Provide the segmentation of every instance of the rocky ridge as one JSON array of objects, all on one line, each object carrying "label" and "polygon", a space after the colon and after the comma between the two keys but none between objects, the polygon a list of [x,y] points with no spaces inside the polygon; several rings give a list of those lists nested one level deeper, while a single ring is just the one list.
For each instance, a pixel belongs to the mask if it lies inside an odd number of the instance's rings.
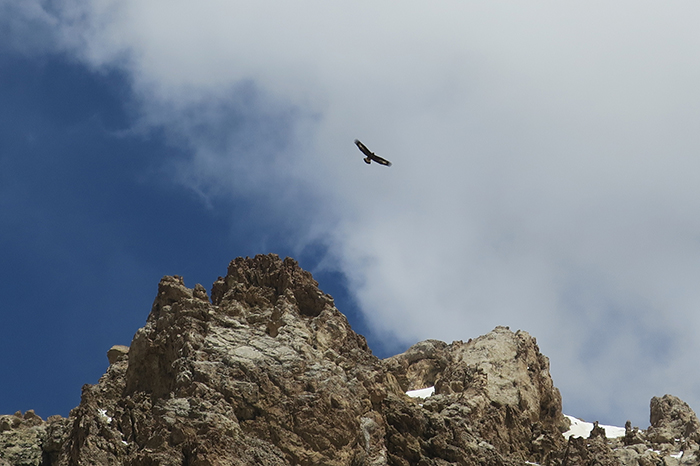
[{"label": "rocky ridge", "polygon": [[[108,351],[109,368],[96,385],[84,385],[80,404],[65,418],[53,416],[44,421],[31,411],[0,416],[0,465],[190,465],[424,465],[674,465],[699,463],[700,423],[690,407],[672,395],[651,399],[650,427],[644,431],[627,425],[624,438],[608,439],[598,425],[588,438],[563,438],[570,421],[561,413],[561,397],[550,376],[548,359],[540,353],[535,339],[525,332],[499,327],[481,337],[449,344],[434,340],[419,342],[404,353],[381,361],[372,354],[363,337],[355,333],[330,296],[321,292],[312,276],[291,259],[262,255],[231,261],[226,277],[220,277],[211,288],[211,300],[201,285],[187,289],[181,276],[164,276],[145,326],[137,332],[130,346],[115,346]],[[435,386],[435,395],[425,399],[409,398],[405,391]]]}]

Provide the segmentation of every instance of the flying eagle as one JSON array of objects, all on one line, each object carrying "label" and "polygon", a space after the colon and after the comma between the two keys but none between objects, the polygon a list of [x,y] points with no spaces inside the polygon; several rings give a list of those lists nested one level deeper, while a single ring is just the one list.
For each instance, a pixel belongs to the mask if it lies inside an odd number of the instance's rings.
[{"label": "flying eagle", "polygon": [[354,142],[362,153],[367,156],[363,159],[368,165],[373,161],[380,164],[380,165],[391,166],[391,162],[383,158],[378,156],[372,152],[360,141],[356,139]]}]

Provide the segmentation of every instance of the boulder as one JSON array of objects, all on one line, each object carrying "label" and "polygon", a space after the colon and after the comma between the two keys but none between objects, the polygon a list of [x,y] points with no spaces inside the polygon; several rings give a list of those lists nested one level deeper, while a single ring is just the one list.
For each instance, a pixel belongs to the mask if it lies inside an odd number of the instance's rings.
[{"label": "boulder", "polygon": [[650,422],[651,426],[648,430],[646,436],[648,440],[654,443],[671,443],[678,442],[682,440],[691,440],[700,444],[700,424],[696,415],[689,405],[673,395],[666,394],[662,397],[653,397],[650,402]]},{"label": "boulder", "polygon": [[122,345],[114,345],[108,350],[107,355],[109,363],[112,364],[127,356],[129,351],[129,347]]}]

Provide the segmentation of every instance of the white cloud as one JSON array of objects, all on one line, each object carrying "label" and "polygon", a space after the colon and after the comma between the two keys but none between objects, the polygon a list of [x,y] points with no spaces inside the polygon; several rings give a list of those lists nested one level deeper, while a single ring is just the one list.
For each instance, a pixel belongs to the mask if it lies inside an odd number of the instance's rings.
[{"label": "white cloud", "polygon": [[[538,338],[571,413],[620,424],[618,416],[645,419],[649,396],[672,392],[700,409],[700,378],[684,369],[694,366],[700,297],[700,168],[698,127],[700,122],[698,4],[691,2],[491,2],[479,4],[460,2],[273,2],[101,0],[87,3],[63,0],[56,10],[64,46],[94,67],[117,66],[129,71],[143,110],[143,124],[164,126],[193,150],[186,181],[208,195],[268,193],[268,204],[290,218],[302,218],[311,226],[299,229],[300,241],[325,236],[373,326],[411,339],[468,339],[501,325],[525,329]],[[351,141],[356,138],[395,163],[392,168],[364,165]]]}]

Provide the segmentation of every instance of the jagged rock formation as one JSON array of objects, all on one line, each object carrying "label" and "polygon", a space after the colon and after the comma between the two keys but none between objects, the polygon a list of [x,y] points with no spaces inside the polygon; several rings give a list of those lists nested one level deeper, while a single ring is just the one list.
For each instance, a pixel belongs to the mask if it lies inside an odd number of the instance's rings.
[{"label": "jagged rock formation", "polygon": [[[485,448],[511,460],[528,461],[547,464],[555,461],[564,444],[561,434],[569,425],[561,413],[561,398],[550,377],[548,359],[540,353],[535,340],[525,332],[511,332],[507,327],[498,327],[491,333],[465,343],[460,341],[448,345],[442,342],[431,340],[419,343],[402,354],[387,359],[384,364],[400,383],[402,391],[434,385],[437,393],[429,398],[412,414],[412,418],[425,419],[428,424],[450,426],[450,429],[407,432],[433,448],[420,450],[426,457],[439,446],[447,450],[441,457],[457,464],[470,464],[474,459],[467,456],[463,452]],[[397,464],[415,464],[410,461],[404,463],[398,460]]]},{"label": "jagged rock formation", "polygon": [[[416,344],[404,353],[382,361],[372,355],[363,337],[353,332],[344,315],[335,308],[332,298],[318,290],[317,283],[291,259],[268,255],[231,261],[227,275],[214,283],[210,300],[201,284],[187,289],[181,277],[163,277],[146,326],[137,332],[130,347],[116,346],[108,351],[110,367],[97,384],[84,386],[80,405],[66,419],[55,415],[44,422],[32,412],[0,417],[0,466],[13,465],[313,465],[521,465],[527,462],[545,465],[640,464],[694,464],[700,436],[698,420],[686,404],[672,396],[652,400],[651,427],[646,432],[628,428],[626,437],[610,441],[596,428],[589,439],[563,439],[569,421],[561,414],[561,398],[550,377],[548,359],[540,353],[534,337],[501,326],[483,337],[451,344],[430,340]],[[435,386],[435,394],[424,400],[407,397],[406,390]]]},{"label": "jagged rock formation", "polygon": [[656,465],[665,466],[696,465],[700,464],[700,446],[698,442],[700,435],[700,425],[694,412],[686,403],[671,394],[661,397],[653,397],[650,403],[650,427],[645,431],[641,431],[636,427],[632,428],[630,422],[626,422],[624,438],[606,439],[603,427],[596,427],[589,438],[570,438],[563,456],[563,465],[595,465],[646,466]]}]

